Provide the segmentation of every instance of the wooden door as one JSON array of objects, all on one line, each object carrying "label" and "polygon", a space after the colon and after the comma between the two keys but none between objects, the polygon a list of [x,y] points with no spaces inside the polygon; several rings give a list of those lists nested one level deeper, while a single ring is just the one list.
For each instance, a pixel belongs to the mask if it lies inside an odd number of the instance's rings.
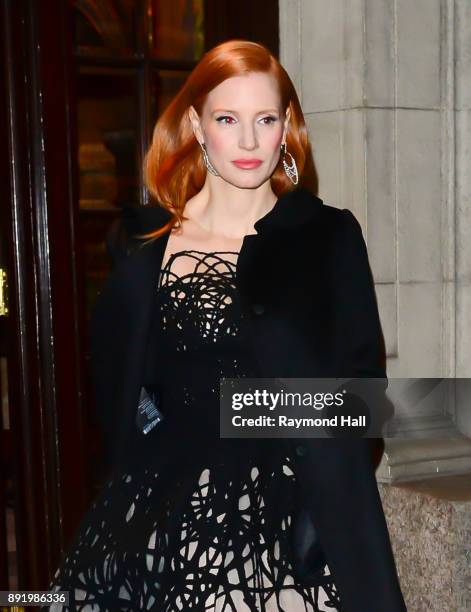
[{"label": "wooden door", "polygon": [[0,166],[1,170],[0,265],[7,279],[8,312],[3,314],[0,297],[0,391],[2,399],[0,442],[0,589],[45,590],[83,514],[103,482],[100,435],[95,422],[88,363],[87,333],[90,311],[112,263],[107,246],[124,204],[149,204],[140,169],[155,121],[206,49],[228,38],[247,38],[265,43],[278,55],[278,2],[251,3],[246,0],[219,2],[215,0],[181,0],[177,3],[151,0],[0,0],[1,73],[0,86]]}]

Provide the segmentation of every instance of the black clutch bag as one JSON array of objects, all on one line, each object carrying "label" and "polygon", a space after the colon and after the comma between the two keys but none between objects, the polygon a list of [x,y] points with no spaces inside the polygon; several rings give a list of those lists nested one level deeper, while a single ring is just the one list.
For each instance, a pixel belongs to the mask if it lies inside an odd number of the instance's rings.
[{"label": "black clutch bag", "polygon": [[158,387],[154,385],[146,385],[141,387],[136,418],[136,424],[139,431],[146,435],[159,423],[164,419],[163,414],[160,409],[160,400],[161,396]]}]

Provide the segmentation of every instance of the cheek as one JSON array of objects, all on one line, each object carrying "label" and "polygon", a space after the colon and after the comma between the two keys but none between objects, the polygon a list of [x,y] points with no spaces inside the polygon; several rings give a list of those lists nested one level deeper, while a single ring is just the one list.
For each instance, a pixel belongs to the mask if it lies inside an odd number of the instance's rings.
[{"label": "cheek", "polygon": [[212,152],[218,154],[224,154],[224,152],[230,148],[231,143],[230,134],[222,134],[221,131],[213,130],[215,131],[207,130],[207,143]]},{"label": "cheek", "polygon": [[283,132],[283,128],[274,129],[269,132],[266,136],[266,145],[274,154],[278,152],[281,143]]}]

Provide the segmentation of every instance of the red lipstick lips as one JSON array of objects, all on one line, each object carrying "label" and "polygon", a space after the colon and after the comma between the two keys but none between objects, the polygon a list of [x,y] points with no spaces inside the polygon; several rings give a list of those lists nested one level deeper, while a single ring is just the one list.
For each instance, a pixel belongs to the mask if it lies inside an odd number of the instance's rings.
[{"label": "red lipstick lips", "polygon": [[250,159],[242,159],[234,160],[232,163],[238,167],[240,168],[247,169],[253,169],[259,167],[262,162],[262,160],[254,158]]}]

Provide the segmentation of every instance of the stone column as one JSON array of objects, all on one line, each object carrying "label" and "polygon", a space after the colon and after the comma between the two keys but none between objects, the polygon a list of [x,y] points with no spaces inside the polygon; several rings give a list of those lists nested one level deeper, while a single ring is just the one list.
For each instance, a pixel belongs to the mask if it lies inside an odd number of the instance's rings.
[{"label": "stone column", "polygon": [[444,8],[438,0],[329,0],[289,0],[280,2],[281,60],[292,75],[298,90],[309,129],[320,180],[319,196],[327,203],[352,210],[362,225],[374,274],[388,353],[388,369],[391,376],[439,376],[453,374],[453,321],[443,281],[453,248],[453,229],[450,224],[454,202],[448,190],[449,149],[453,147],[453,135],[449,134],[446,86],[447,47],[441,40],[445,23]]},{"label": "stone column", "polygon": [[[463,0],[280,0],[280,59],[295,83],[307,121],[319,178],[319,196],[328,204],[352,210],[362,226],[372,267],[387,350],[389,377],[436,377],[453,378],[471,375],[471,2]],[[437,405],[432,414],[410,414],[401,439],[386,440],[386,452],[377,474],[394,544],[398,551],[398,565],[410,611],[421,611],[420,596],[427,610],[471,610],[464,559],[470,559],[470,538],[458,540],[456,533],[469,533],[471,506],[463,486],[471,472],[471,409],[466,396]],[[429,438],[431,430],[443,433],[440,441]],[[436,562],[433,572],[426,555],[434,553]],[[429,523],[432,535],[425,537],[422,528]],[[459,508],[447,500],[461,499]],[[413,550],[402,550],[408,541]]]},{"label": "stone column", "polygon": [[[457,328],[456,343],[456,377],[471,377],[471,3],[467,0],[455,0],[455,48],[456,52],[455,65],[455,113],[456,153],[455,184],[456,208],[456,324]],[[467,401],[458,415],[458,426],[462,432],[471,437],[471,408]]]}]

